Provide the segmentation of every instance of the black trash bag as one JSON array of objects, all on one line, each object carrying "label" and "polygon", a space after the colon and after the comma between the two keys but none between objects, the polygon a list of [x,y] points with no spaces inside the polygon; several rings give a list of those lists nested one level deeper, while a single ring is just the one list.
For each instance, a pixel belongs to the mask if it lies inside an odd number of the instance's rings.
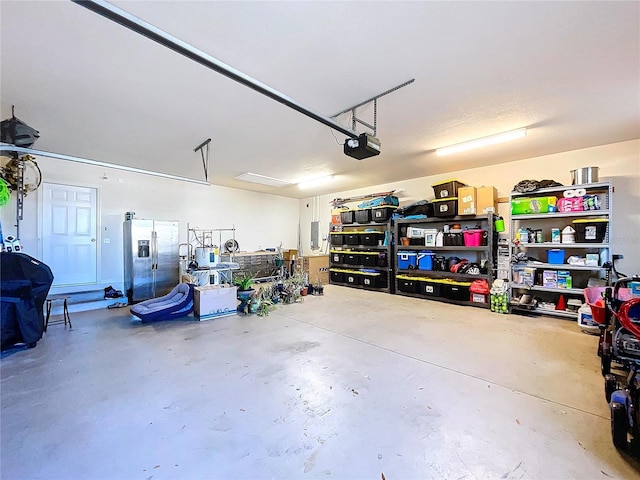
[{"label": "black trash bag", "polygon": [[522,180],[517,184],[513,187],[513,191],[521,193],[527,193],[535,191],[542,188],[546,188],[558,186],[562,186],[562,184],[557,182],[554,180],[543,180],[539,181],[535,180]]}]

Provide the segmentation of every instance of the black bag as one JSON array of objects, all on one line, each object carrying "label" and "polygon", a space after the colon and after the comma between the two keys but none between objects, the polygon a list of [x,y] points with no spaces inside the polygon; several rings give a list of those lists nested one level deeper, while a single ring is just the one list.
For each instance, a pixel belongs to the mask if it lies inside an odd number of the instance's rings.
[{"label": "black bag", "polygon": [[54,277],[48,266],[25,254],[0,252],[0,269],[2,276],[0,280],[0,301],[1,329],[0,349],[4,349],[19,343],[25,343],[32,348],[42,336],[44,329],[44,318],[43,307]]}]

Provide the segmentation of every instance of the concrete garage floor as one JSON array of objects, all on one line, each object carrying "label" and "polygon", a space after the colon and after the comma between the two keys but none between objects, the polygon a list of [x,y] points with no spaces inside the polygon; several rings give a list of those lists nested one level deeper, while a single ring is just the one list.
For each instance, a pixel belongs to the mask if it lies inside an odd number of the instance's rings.
[{"label": "concrete garage floor", "polygon": [[399,479],[639,479],[639,464],[617,452],[611,444],[609,418],[596,351],[597,338],[581,333],[573,321],[494,314],[484,310],[327,285],[324,297],[309,297],[301,304],[279,306],[269,317],[237,316],[202,322],[187,320],[142,325],[125,308],[72,314],[73,331],[55,324],[34,349],[5,352],[1,362],[1,478],[7,479],[199,479],[296,478]]}]

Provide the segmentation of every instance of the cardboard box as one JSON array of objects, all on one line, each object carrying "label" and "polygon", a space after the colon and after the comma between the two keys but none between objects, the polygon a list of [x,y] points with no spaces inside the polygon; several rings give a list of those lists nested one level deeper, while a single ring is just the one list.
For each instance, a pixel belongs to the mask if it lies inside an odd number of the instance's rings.
[{"label": "cardboard box", "polygon": [[237,287],[228,285],[208,285],[194,288],[194,314],[201,320],[205,320],[237,314]]},{"label": "cardboard box", "polygon": [[284,260],[288,262],[289,261],[296,260],[298,257],[298,250],[290,249],[291,250],[287,250],[283,251],[283,256]]},{"label": "cardboard box", "polygon": [[477,215],[476,205],[477,199],[477,194],[476,187],[460,187],[458,190],[458,197],[459,201],[458,206],[458,215]]},{"label": "cardboard box", "polygon": [[329,255],[319,255],[317,256],[304,256],[302,264],[303,272],[308,273],[309,282],[314,285],[319,281],[325,285],[329,283]]},{"label": "cardboard box", "polygon": [[543,273],[543,286],[549,288],[557,288],[558,277],[557,272],[557,271],[544,270]]},{"label": "cardboard box", "polygon": [[498,213],[497,204],[497,192],[495,187],[491,186],[483,186],[476,189],[476,210],[478,215],[482,214],[493,213]]}]

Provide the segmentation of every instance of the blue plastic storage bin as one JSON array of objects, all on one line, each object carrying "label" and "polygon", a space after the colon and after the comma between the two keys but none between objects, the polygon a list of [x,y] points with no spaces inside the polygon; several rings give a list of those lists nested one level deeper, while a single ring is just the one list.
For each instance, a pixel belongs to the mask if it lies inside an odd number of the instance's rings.
[{"label": "blue plastic storage bin", "polygon": [[416,268],[417,264],[417,257],[416,252],[402,251],[397,252],[397,259],[398,269],[412,269]]},{"label": "blue plastic storage bin", "polygon": [[565,260],[565,249],[552,249],[547,251],[547,263],[552,264],[564,264]]}]

